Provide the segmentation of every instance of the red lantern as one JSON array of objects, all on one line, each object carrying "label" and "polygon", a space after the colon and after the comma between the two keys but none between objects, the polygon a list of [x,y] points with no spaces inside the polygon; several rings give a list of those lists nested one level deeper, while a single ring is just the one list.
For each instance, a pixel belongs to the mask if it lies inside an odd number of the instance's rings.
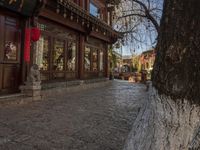
[{"label": "red lantern", "polygon": [[35,27],[31,29],[31,40],[34,42],[38,41],[40,37],[40,35],[41,33],[39,28]]},{"label": "red lantern", "polygon": [[30,43],[31,33],[31,29],[27,28],[25,30],[25,34],[24,49],[24,59],[26,62],[30,62]]}]

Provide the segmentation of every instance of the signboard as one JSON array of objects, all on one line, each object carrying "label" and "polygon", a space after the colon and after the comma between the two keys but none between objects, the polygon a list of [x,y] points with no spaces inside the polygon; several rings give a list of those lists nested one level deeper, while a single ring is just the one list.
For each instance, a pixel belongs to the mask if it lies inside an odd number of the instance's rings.
[{"label": "signboard", "polygon": [[3,7],[8,9],[19,13],[26,16],[32,16],[34,12],[35,8],[36,10],[37,1],[39,0],[0,0],[0,7]]}]

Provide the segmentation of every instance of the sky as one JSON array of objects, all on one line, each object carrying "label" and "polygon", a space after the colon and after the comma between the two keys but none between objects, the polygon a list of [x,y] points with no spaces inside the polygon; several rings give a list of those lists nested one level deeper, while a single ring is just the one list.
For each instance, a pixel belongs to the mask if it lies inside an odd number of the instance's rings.
[{"label": "sky", "polygon": [[[139,54],[143,52],[144,51],[151,49],[156,46],[157,40],[157,32],[154,27],[152,23],[145,18],[146,19],[140,19],[140,17],[135,19],[135,17],[131,22],[129,17],[128,19],[129,19],[128,23],[128,28],[132,28],[132,26],[140,20],[139,26],[137,26],[136,30],[131,34],[124,38],[124,42],[120,42],[122,43],[119,49],[114,48],[117,52],[123,55],[128,55]],[[160,22],[160,20],[162,13],[163,0],[152,0],[152,4],[151,8],[159,8],[160,10],[153,11],[152,14],[157,17],[158,22]],[[123,6],[125,6],[121,11],[129,12],[124,15],[130,14],[128,13],[137,13],[137,10],[135,11],[138,7],[139,6],[136,6],[129,8],[129,4],[127,7],[126,5],[127,1],[123,1]],[[124,22],[123,19],[120,25],[120,21],[115,27],[118,26],[118,28],[124,27],[123,26]],[[143,2],[146,0],[142,0]],[[134,11],[130,11],[131,10],[134,10]],[[128,10],[130,10],[129,11],[125,11]],[[123,14],[120,12],[119,12],[119,13]],[[127,24],[126,27],[127,29]],[[138,40],[133,40],[136,39]]]},{"label": "sky", "polygon": [[153,48],[156,45],[157,33],[156,33],[149,35],[149,33],[144,33],[146,32],[142,33],[145,40],[144,41],[146,42],[130,42],[132,41],[126,42],[126,38],[125,41],[124,45],[121,45],[119,49],[117,49],[115,48],[116,51],[124,56],[125,55],[141,54],[143,52]]}]

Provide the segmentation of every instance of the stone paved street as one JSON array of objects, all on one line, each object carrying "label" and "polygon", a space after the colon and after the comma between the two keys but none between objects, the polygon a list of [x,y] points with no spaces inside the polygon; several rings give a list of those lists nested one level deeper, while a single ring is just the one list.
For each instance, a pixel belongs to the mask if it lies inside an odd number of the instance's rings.
[{"label": "stone paved street", "polygon": [[47,100],[27,104],[4,106],[0,107],[0,150],[122,150],[126,139],[141,106],[147,96],[144,85],[130,83],[123,81],[114,81],[111,84],[104,87],[81,91],[79,92],[67,93],[58,97],[52,97]]}]

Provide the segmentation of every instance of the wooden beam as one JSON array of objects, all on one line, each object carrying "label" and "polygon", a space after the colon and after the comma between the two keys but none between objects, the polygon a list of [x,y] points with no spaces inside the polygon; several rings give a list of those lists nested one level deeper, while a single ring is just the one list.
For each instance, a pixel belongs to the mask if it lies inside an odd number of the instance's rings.
[{"label": "wooden beam", "polygon": [[77,30],[81,32],[85,32],[85,30],[83,26],[80,25],[82,24],[77,24],[77,22],[74,22],[70,20],[66,19],[62,16],[58,14],[55,13],[55,12],[45,9],[40,13],[40,17],[41,16],[43,17],[51,20],[66,26],[75,30]]},{"label": "wooden beam", "polygon": [[91,31],[90,36],[93,36],[94,37],[102,40],[110,43],[111,41],[111,39],[109,37],[97,32],[92,32]]}]

